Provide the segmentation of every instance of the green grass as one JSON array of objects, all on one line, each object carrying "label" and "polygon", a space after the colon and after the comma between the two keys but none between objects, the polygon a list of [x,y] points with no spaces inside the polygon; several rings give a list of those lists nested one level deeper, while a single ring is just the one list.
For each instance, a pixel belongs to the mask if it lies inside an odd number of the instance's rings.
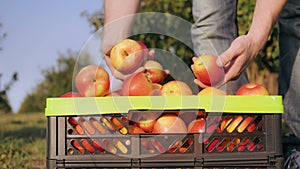
[{"label": "green grass", "polygon": [[7,169],[13,168],[32,169],[46,168],[46,141],[45,137],[46,133],[46,119],[43,113],[34,113],[32,114],[1,114],[0,123],[0,168]]}]

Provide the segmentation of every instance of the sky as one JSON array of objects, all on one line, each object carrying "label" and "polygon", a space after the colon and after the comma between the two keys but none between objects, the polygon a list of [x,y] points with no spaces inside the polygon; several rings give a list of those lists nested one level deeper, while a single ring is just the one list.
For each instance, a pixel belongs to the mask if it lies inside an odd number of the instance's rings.
[{"label": "sky", "polygon": [[80,50],[91,36],[94,28],[90,26],[86,18],[79,15],[85,10],[90,14],[103,8],[103,0],[49,0],[0,0],[0,22],[2,26],[0,29],[0,33],[7,33],[7,36],[0,44],[3,49],[0,53],[0,72],[2,76],[0,80],[0,89],[3,89],[3,85],[8,82],[14,72],[18,72],[19,79],[11,88],[8,93],[8,97],[14,112],[17,112],[25,96],[33,90],[37,83],[43,79],[41,72],[42,69],[46,69],[56,65],[56,61],[60,53],[66,54],[69,49],[75,52]]}]

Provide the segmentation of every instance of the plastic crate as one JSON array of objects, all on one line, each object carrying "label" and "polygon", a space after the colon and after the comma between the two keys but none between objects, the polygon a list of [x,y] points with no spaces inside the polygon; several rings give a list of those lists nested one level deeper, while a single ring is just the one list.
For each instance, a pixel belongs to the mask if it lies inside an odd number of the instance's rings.
[{"label": "plastic crate", "polygon": [[[119,96],[117,97],[81,98],[48,98],[45,113],[47,117],[47,168],[175,168],[234,169],[242,168],[253,169],[267,168],[281,169],[283,164],[281,136],[281,122],[280,117],[283,112],[281,96],[226,96],[219,97],[201,96],[180,96],[176,97],[148,96],[137,96],[129,97]],[[130,132],[130,127],[137,113],[158,113],[175,114],[179,116],[197,114],[196,118],[202,118],[204,122],[203,131],[196,133],[179,133],[157,134],[149,133],[139,134]]]}]

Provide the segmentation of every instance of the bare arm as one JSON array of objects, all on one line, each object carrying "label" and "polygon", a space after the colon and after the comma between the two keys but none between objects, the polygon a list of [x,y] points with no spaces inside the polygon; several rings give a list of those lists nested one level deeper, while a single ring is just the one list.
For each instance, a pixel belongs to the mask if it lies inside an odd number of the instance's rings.
[{"label": "bare arm", "polygon": [[140,0],[105,0],[104,3],[104,24],[102,42],[102,51],[105,56],[105,60],[109,68],[113,74],[117,79],[124,79],[125,77],[126,76],[114,69],[114,68],[111,63],[109,56],[109,50],[119,41],[128,37],[132,27],[135,18],[134,14],[138,11],[140,4]]},{"label": "bare arm", "polygon": [[[246,68],[249,64],[258,54],[263,48],[267,40],[269,34],[280,13],[284,6],[287,0],[257,0],[254,12],[251,26],[247,35],[240,36],[234,40],[229,48],[222,54],[217,58],[217,63],[220,67],[224,67],[225,72],[225,76],[223,84],[229,81],[238,77]],[[195,81],[200,87],[205,87],[201,82]]]},{"label": "bare arm", "polygon": [[129,36],[135,17],[134,14],[138,11],[140,3],[140,0],[105,0],[104,3],[104,21],[103,44],[102,46],[103,52],[107,53],[111,47],[119,41]]}]

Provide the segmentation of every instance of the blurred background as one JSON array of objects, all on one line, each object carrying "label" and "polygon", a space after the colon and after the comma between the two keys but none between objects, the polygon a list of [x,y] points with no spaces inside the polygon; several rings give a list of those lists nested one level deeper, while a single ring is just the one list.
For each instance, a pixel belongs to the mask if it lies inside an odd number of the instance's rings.
[{"label": "blurred background", "polygon": [[[33,0],[21,1],[1,0],[0,5],[0,117],[0,142],[4,143],[0,145],[0,168],[45,168],[45,155],[46,151],[45,138],[45,122],[44,111],[46,97],[57,97],[72,90],[73,71],[79,52],[93,33],[103,26],[104,13],[102,0],[85,0],[45,1]],[[247,69],[249,80],[264,85],[271,94],[277,95],[278,59],[278,51],[277,30],[275,25],[264,49],[256,59]],[[162,35],[152,34],[137,34],[131,38],[143,41],[148,47],[161,49],[173,53],[188,65],[192,62],[193,51],[176,39]],[[160,12],[175,15],[193,23],[192,14],[192,1],[172,0],[142,0],[140,12]],[[240,0],[238,6],[238,21],[240,34],[246,34],[251,22],[255,1]],[[146,26],[133,29],[133,33],[146,28],[147,23],[141,18],[137,18],[136,22]],[[164,23],[164,17],[154,19]],[[157,23],[158,29],[167,29],[158,27],[161,25]],[[151,18],[146,21],[151,22]],[[96,53],[87,53],[91,55]]]}]

